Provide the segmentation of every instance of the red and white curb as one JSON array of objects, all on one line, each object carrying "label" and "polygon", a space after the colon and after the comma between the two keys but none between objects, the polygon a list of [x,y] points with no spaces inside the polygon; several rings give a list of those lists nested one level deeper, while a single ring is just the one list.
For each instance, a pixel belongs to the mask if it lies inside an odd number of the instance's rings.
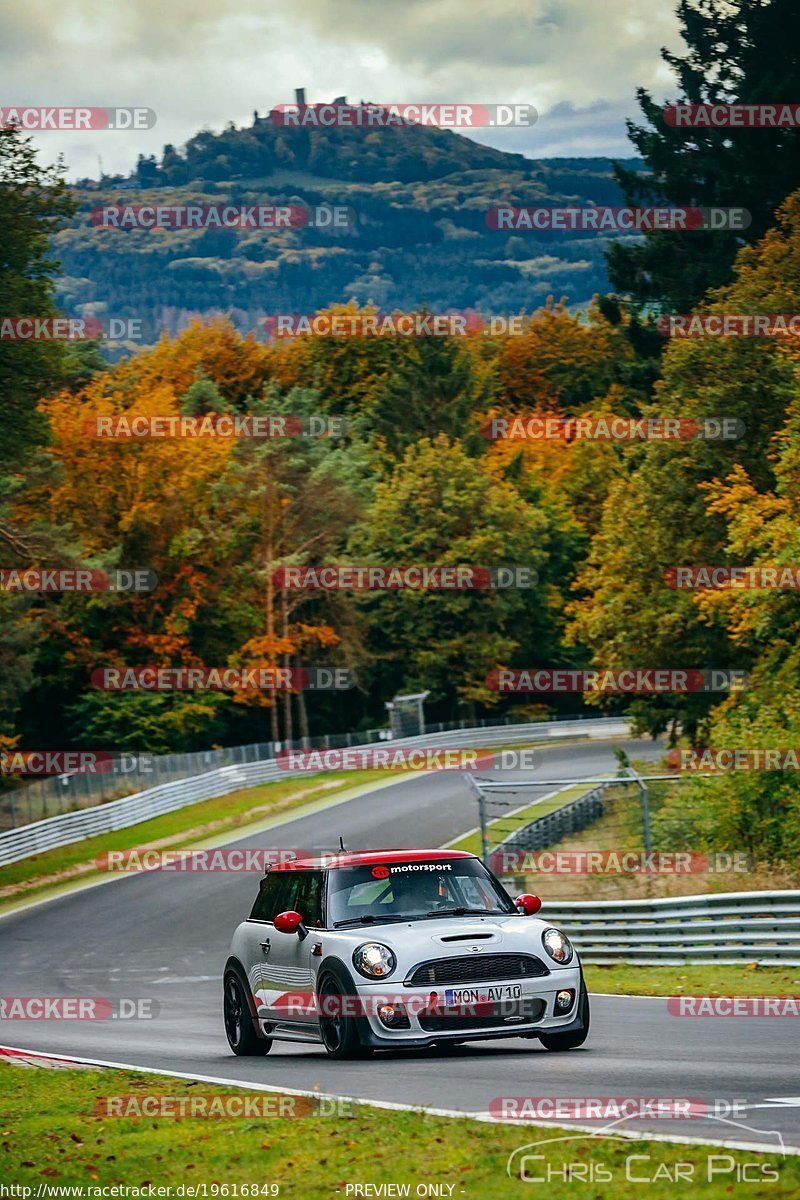
[{"label": "red and white curb", "polygon": [[5,1062],[11,1065],[26,1067],[36,1067],[48,1069],[75,1069],[100,1070],[99,1066],[76,1059],[8,1047],[0,1046],[0,1062]]}]

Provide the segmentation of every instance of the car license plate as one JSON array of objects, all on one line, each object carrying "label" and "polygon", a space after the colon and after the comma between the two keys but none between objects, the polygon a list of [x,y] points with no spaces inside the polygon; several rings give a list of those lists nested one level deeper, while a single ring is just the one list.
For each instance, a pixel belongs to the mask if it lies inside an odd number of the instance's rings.
[{"label": "car license plate", "polygon": [[501,986],[474,988],[451,988],[445,989],[445,1005],[451,1007],[480,1004],[491,1004],[521,998],[521,985],[502,985]]}]

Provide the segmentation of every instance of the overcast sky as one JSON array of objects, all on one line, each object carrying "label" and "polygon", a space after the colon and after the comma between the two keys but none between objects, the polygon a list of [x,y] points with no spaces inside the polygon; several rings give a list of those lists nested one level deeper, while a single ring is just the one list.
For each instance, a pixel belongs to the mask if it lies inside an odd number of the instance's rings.
[{"label": "overcast sky", "polygon": [[635,88],[644,84],[659,98],[676,98],[671,76],[660,59],[660,47],[681,48],[673,0],[497,0],[490,5],[474,0],[294,0],[284,5],[244,5],[226,0],[132,0],[121,6],[104,0],[4,0],[0,24],[1,105],[145,106],[157,112],[157,125],[147,132],[47,132],[35,138],[47,160],[63,153],[69,178],[98,175],[98,155],[107,173],[130,171],[139,153],[159,153],[165,142],[181,145],[202,127],[220,130],[230,121],[250,125],[253,111],[294,100],[294,88],[305,85],[307,101],[329,100],[337,96],[386,102],[533,103],[541,114],[534,128],[473,134],[480,140],[531,156],[630,154],[623,119],[636,115]]}]

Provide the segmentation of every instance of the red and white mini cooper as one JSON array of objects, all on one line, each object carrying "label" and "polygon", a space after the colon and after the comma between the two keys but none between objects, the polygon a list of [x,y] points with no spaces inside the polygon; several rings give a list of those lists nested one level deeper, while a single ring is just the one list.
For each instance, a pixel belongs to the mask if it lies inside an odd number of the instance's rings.
[{"label": "red and white mini cooper", "polygon": [[513,1037],[537,1039],[552,1051],[580,1047],[589,1033],[589,1002],[578,957],[566,935],[536,916],[542,901],[528,894],[512,900],[494,876],[472,854],[451,850],[387,850],[337,853],[323,858],[301,859],[267,870],[250,914],[235,930],[224,974],[224,1023],[229,1045],[236,1055],[266,1054],[275,1039],[323,1044],[330,1056],[345,1059],[380,1049]]}]

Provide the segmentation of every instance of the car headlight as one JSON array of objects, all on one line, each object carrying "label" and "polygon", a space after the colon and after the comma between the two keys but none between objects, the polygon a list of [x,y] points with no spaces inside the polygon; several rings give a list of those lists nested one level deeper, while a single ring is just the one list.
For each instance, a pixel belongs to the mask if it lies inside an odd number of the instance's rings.
[{"label": "car headlight", "polygon": [[374,942],[369,942],[361,945],[353,952],[353,964],[359,973],[369,978],[385,978],[393,972],[396,966],[396,959],[394,953],[387,946]]},{"label": "car headlight", "polygon": [[562,965],[566,964],[572,959],[574,951],[569,939],[560,931],[555,928],[548,928],[543,934],[543,944],[549,956],[555,961]]}]

